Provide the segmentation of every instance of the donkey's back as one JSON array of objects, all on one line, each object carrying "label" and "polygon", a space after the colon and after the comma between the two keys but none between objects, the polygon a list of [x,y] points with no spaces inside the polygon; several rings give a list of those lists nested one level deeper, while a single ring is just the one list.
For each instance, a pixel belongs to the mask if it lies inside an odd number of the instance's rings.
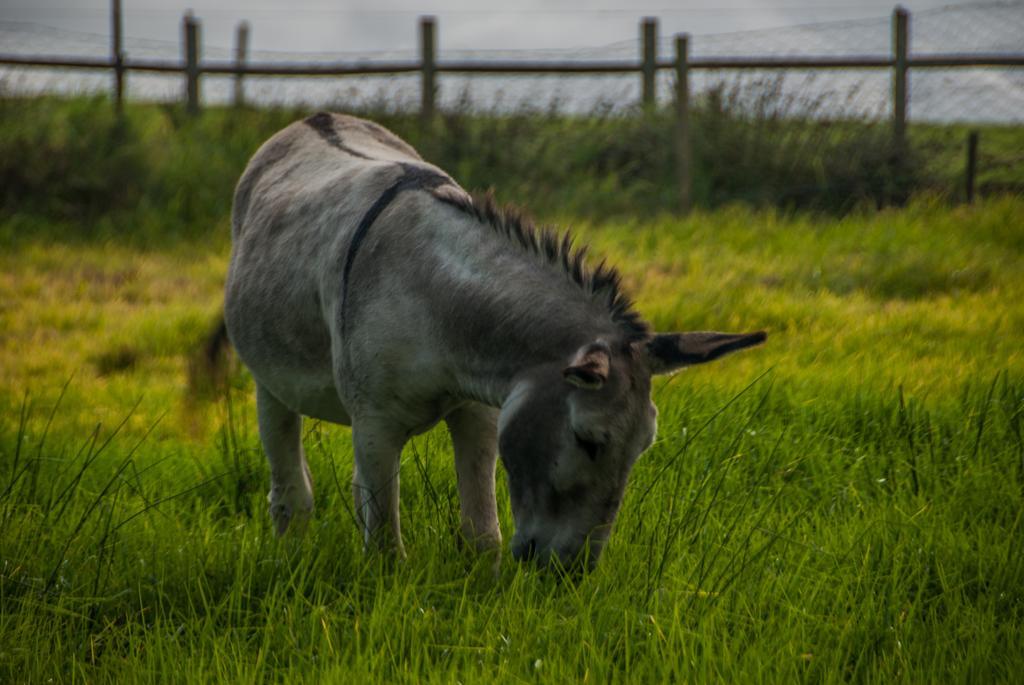
[{"label": "donkey's back", "polygon": [[[236,188],[232,218],[232,237],[236,242],[252,223],[262,225],[269,219],[278,219],[280,229],[287,216],[274,211],[305,204],[308,211],[330,206],[323,194],[334,200],[351,200],[370,193],[375,186],[386,186],[388,178],[400,164],[427,165],[413,148],[386,129],[374,123],[349,116],[321,112],[291,125],[276,134],[263,144],[250,161]],[[249,216],[255,203],[258,215]]]}]

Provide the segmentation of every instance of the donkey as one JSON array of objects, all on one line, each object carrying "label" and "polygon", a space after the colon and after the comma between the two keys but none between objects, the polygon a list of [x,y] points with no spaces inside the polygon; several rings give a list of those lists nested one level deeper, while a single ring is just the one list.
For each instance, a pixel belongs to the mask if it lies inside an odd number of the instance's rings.
[{"label": "donkey", "polygon": [[226,285],[225,320],[228,337],[255,380],[259,433],[271,467],[270,515],[277,534],[305,528],[313,510],[313,486],[300,438],[302,415],[351,426],[355,458],[353,494],[365,544],[404,555],[399,522],[399,463],[404,442],[444,420],[453,443],[463,536],[480,550],[501,548],[495,495],[495,470],[499,452],[507,474],[515,528],[511,549],[515,559],[593,566],[607,540],[634,460],[654,441],[657,411],[650,399],[652,377],[763,342],[766,333],[652,333],[621,288],[618,271],[602,263],[590,269],[570,238],[535,228],[515,211],[467,194],[450,176],[422,159],[413,148],[380,125],[349,116],[321,112],[279,131],[256,152],[240,179],[234,196],[231,259]]}]

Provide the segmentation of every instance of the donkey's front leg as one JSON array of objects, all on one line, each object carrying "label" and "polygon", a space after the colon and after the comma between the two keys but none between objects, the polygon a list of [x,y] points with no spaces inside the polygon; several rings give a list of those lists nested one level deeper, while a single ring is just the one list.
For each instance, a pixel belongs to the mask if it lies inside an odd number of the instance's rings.
[{"label": "donkey's front leg", "polygon": [[399,472],[401,451],[406,439],[405,434],[387,422],[370,419],[353,419],[352,433],[355,456],[355,470],[353,476],[353,491],[356,514],[362,526],[366,546],[384,551],[393,551],[403,559],[405,555],[401,539],[399,513]]},{"label": "donkey's front leg", "polygon": [[498,410],[476,403],[470,403],[452,412],[445,418],[453,443],[461,513],[461,528],[463,536],[480,551],[497,550],[501,545],[501,534],[497,514],[495,491],[495,472],[497,457],[497,422]]},{"label": "donkey's front leg", "polygon": [[301,416],[286,407],[264,388],[257,384],[257,411],[260,437],[269,461],[271,473],[271,489],[268,495],[271,516],[277,535],[282,535],[288,530],[301,534],[305,529],[313,510],[313,497],[312,482],[301,442]]}]

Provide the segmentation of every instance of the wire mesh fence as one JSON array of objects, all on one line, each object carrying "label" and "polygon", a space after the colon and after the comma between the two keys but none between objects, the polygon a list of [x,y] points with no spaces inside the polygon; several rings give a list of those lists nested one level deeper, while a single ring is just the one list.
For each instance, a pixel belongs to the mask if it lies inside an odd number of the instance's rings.
[{"label": "wire mesh fence", "polygon": [[[468,105],[485,110],[528,108],[583,113],[596,109],[630,109],[641,99],[640,79],[633,73],[555,75],[473,74],[445,73],[439,80],[438,106]],[[908,116],[912,121],[933,122],[1024,123],[1024,69],[1017,67],[911,69]],[[693,61],[742,56],[815,58],[846,57],[889,59],[893,52],[890,18],[877,18],[691,37],[690,46]],[[891,74],[888,69],[790,69],[775,83],[776,71],[701,69],[696,64],[690,83],[694,94],[750,83],[752,92],[768,80],[788,103],[801,98],[813,103],[817,116],[853,117],[880,116],[892,109]],[[1024,30],[1024,5],[1017,3],[950,7],[913,14],[909,29],[911,55],[1021,55]],[[254,104],[346,105],[357,108],[389,101],[398,109],[417,106],[416,75],[383,74],[368,76],[282,77],[246,76],[246,98]],[[0,45],[5,56],[31,58],[42,54],[102,60],[111,57],[110,39],[104,36],[0,21]],[[601,62],[636,63],[641,50],[639,33],[635,39],[597,47],[555,50],[447,50],[440,44],[439,63],[552,63],[584,65]],[[9,93],[73,93],[110,91],[110,72],[0,66],[0,79]],[[264,65],[418,63],[416,49],[367,52],[285,53],[253,49],[247,61]],[[138,100],[172,101],[182,98],[182,75],[131,72],[127,76],[127,97]],[[123,50],[130,62],[180,64],[184,54],[182,43],[125,38]],[[234,79],[204,75],[201,94],[204,104],[225,104],[233,101]],[[235,57],[233,48],[201,45],[203,63],[231,64]],[[656,96],[663,102],[672,98],[674,77],[670,69],[660,69]],[[658,39],[658,54],[663,68],[673,55],[673,37]],[[258,47],[259,35],[252,35],[251,43]]]},{"label": "wire mesh fence", "polygon": [[[895,86],[899,72],[894,17],[804,25],[787,28],[689,37],[687,104],[692,110],[692,131],[666,119],[641,135],[664,144],[652,156],[670,149],[677,159],[660,164],[645,159],[653,173],[679,175],[680,201],[685,209],[692,194],[707,205],[737,199],[817,206],[806,198],[835,196],[842,207],[862,196],[881,202],[897,199],[941,167],[948,187],[951,167],[961,165],[967,132],[962,124],[1012,126],[1024,123],[1024,60],[1019,36],[1024,34],[1024,4],[993,4],[946,8],[913,14],[907,32],[909,57],[905,98]],[[422,50],[302,53],[250,50],[236,75],[237,49],[204,45],[197,25],[196,105],[226,105],[243,93],[247,104],[412,114],[428,106],[457,115],[545,113],[615,117],[641,110],[671,112],[677,96],[676,37],[664,36],[645,43],[641,37],[593,48],[546,50],[446,50],[442,47],[429,65],[437,83],[436,95],[424,98],[428,58]],[[111,92],[110,40],[105,36],[0,23],[0,44],[7,57],[33,59],[41,53],[96,61],[99,69],[73,70],[10,65],[0,68],[0,83],[8,94]],[[187,44],[125,38],[121,49],[130,68],[124,92],[129,100],[175,102],[184,99]],[[992,145],[987,133],[978,144],[978,180],[985,189],[1021,188],[1021,154],[1014,146]],[[897,103],[905,101],[910,147],[892,137],[888,121],[903,126]],[[651,46],[647,63],[658,68],[649,95],[641,79],[644,44]],[[352,75],[322,74],[333,69],[367,69],[399,72]],[[320,71],[321,75],[265,76],[274,71]],[[933,66],[935,62],[982,62],[990,66]],[[761,179],[744,186],[733,177],[746,173]],[[773,158],[770,164],[748,162],[757,156]],[[654,107],[640,107],[649,96]]]}]

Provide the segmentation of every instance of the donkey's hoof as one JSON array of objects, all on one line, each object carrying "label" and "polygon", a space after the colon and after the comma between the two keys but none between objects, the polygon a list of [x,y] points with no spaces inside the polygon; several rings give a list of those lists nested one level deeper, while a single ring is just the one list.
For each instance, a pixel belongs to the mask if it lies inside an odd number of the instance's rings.
[{"label": "donkey's hoof", "polygon": [[312,493],[304,492],[295,487],[273,489],[268,495],[270,514],[277,536],[282,536],[286,533],[299,536],[303,535],[307,528],[313,512],[313,502]]}]

